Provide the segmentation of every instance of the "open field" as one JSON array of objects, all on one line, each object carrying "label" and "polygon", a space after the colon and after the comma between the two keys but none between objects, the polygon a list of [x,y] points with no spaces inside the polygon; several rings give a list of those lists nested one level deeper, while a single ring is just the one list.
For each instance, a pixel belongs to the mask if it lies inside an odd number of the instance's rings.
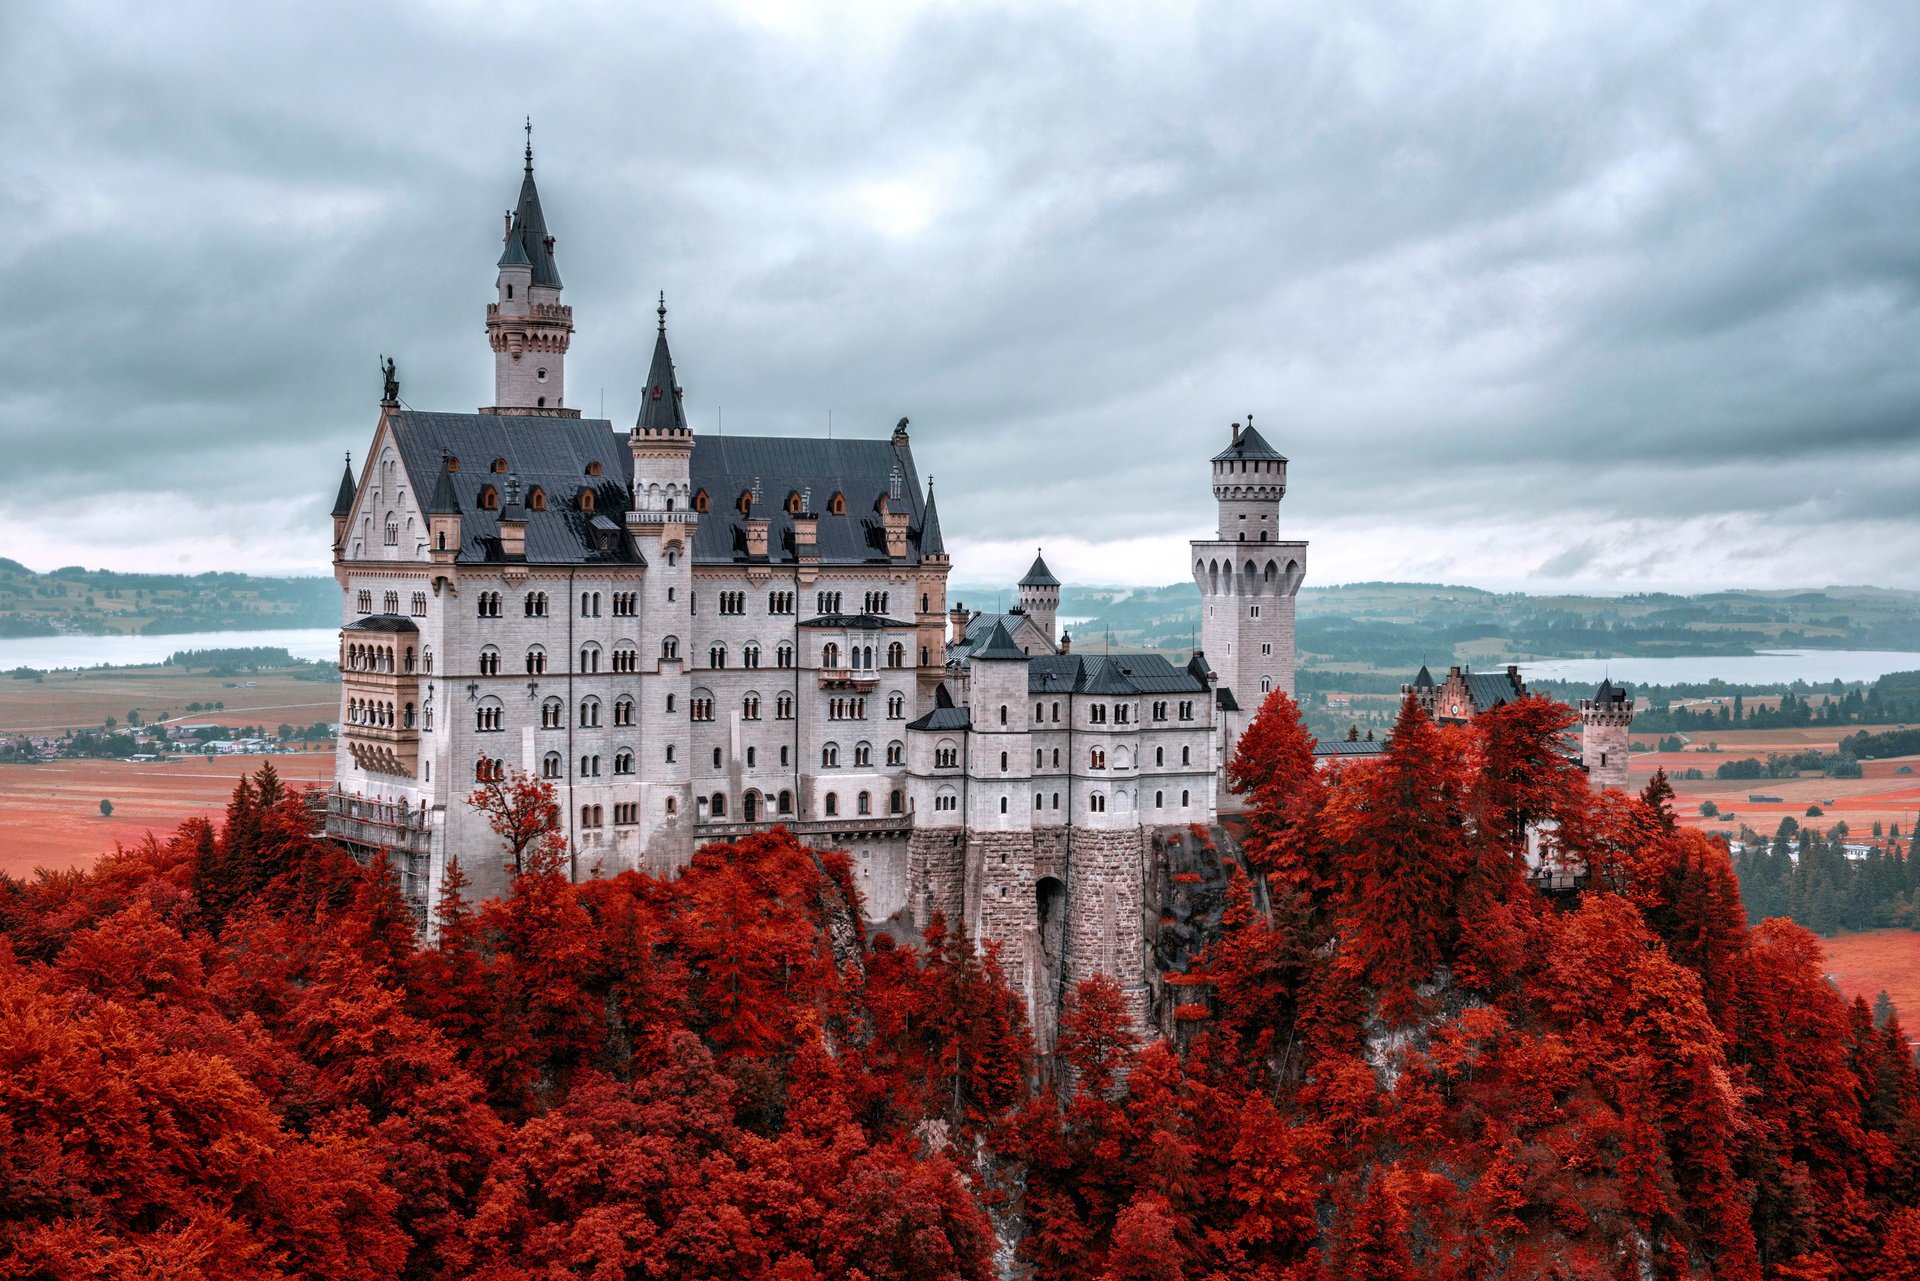
[{"label": "open field", "polygon": [[[154,723],[164,718],[234,726],[291,724],[301,728],[338,718],[339,690],[333,683],[299,678],[284,672],[252,673],[236,677],[187,672],[168,667],[49,673],[39,681],[0,678],[0,733],[56,734],[67,729],[98,728],[110,716],[125,724],[129,712],[137,709],[143,722]],[[187,705],[224,702],[223,710],[188,714]]]},{"label": "open field", "polygon": [[[270,756],[216,756],[211,763],[201,756],[166,762],[67,760],[35,764],[0,764],[0,872],[25,876],[38,866],[61,867],[84,866],[119,842],[131,845],[149,830],[164,835],[188,817],[221,812],[237,780],[269,761],[290,785],[331,782],[332,753],[318,752]],[[102,798],[114,802],[112,817],[102,817],[98,807]]]},{"label": "open field", "polygon": [[1821,939],[1829,963],[1829,975],[1849,1000],[1859,995],[1871,1003],[1878,991],[1887,990],[1910,1037],[1920,1032],[1920,931],[1885,929]]},{"label": "open field", "polygon": [[[1823,831],[1836,822],[1845,820],[1851,834],[1867,838],[1874,822],[1899,823],[1903,834],[1911,831],[1920,812],[1920,757],[1862,761],[1865,778],[1831,779],[1815,775],[1797,778],[1721,780],[1712,776],[1720,764],[1750,758],[1765,760],[1769,753],[1789,753],[1810,750],[1833,751],[1841,737],[1861,731],[1876,732],[1888,727],[1831,726],[1773,730],[1734,730],[1691,736],[1691,748],[1714,743],[1721,750],[1636,753],[1632,759],[1632,785],[1641,788],[1657,766],[1666,770],[1676,794],[1676,814],[1685,824],[1734,837],[1741,823],[1770,836],[1784,816]],[[1735,816],[1731,823],[1723,817],[1708,819],[1699,814],[1699,803],[1709,800]],[[1681,778],[1683,770],[1697,767],[1709,777],[1693,780]],[[1778,802],[1750,802],[1747,798],[1754,793],[1780,797]],[[1817,804],[1824,813],[1819,819],[1805,817],[1808,806]],[[1898,772],[1903,766],[1914,772],[1903,775]]]}]

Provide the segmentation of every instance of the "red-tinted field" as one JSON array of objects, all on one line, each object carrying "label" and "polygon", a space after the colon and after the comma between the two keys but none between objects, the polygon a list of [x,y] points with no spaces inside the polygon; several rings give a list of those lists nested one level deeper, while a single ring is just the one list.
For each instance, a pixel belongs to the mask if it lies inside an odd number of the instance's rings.
[{"label": "red-tinted field", "polygon": [[1849,999],[1859,995],[1871,1003],[1878,992],[1885,989],[1901,1015],[1902,1023],[1911,1036],[1920,1036],[1920,931],[1885,929],[1841,936],[1821,940],[1829,962],[1829,976]]},{"label": "red-tinted field", "polygon": [[[257,772],[268,760],[290,785],[331,782],[333,755],[317,752],[270,756],[217,756],[209,763],[203,756],[171,761],[66,760],[29,765],[0,764],[0,872],[26,876],[36,867],[84,866],[119,842],[131,844],[149,830],[164,835],[190,816],[220,812],[240,776]],[[98,805],[103,798],[114,802],[112,817],[102,817]]]}]

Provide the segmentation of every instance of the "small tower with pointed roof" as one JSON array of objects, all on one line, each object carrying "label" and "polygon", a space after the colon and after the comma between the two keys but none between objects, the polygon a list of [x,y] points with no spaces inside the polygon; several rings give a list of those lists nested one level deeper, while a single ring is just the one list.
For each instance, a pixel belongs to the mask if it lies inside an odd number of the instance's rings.
[{"label": "small tower with pointed roof", "polygon": [[554,254],[555,239],[547,228],[534,178],[530,120],[518,206],[506,216],[503,250],[497,265],[496,298],[487,308],[487,335],[495,357],[496,379],[495,403],[485,413],[578,418],[579,411],[565,407],[565,359],[573,331],[571,307],[560,302],[562,284]]},{"label": "small tower with pointed roof", "polygon": [[1018,585],[1018,598],[1022,610],[1044,634],[1050,648],[1057,648],[1056,623],[1061,584],[1051,572],[1037,548],[1035,560]]},{"label": "small tower with pointed roof", "polygon": [[332,512],[334,557],[338,558],[344,546],[346,532],[357,495],[357,486],[353,473],[349,453]]},{"label": "small tower with pointed roof", "polygon": [[1581,757],[1594,790],[1626,787],[1629,779],[1630,733],[1635,703],[1623,686],[1615,686],[1610,679],[1604,679],[1592,697],[1581,701]]}]

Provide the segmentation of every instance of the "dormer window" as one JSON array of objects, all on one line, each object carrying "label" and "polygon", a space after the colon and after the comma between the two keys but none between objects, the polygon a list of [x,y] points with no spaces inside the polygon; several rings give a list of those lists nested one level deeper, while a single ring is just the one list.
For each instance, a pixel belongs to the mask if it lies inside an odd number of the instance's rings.
[{"label": "dormer window", "polygon": [[530,489],[527,496],[526,505],[530,511],[545,511],[547,507],[547,498],[542,488],[535,486]]},{"label": "dormer window", "polygon": [[710,500],[706,491],[702,489],[696,492],[693,501],[693,508],[696,513],[705,514],[710,511]]},{"label": "dormer window", "polygon": [[491,465],[491,472],[498,474],[505,474],[508,470],[508,463],[506,459],[502,457],[494,459]]},{"label": "dormer window", "polygon": [[584,512],[591,512],[596,510],[596,500],[594,491],[590,489],[582,489],[578,496],[578,508]]},{"label": "dormer window", "polygon": [[742,516],[751,516],[753,497],[751,490],[743,490],[737,501],[737,507]]},{"label": "dormer window", "polygon": [[498,493],[492,485],[486,485],[481,488],[478,498],[479,505],[481,509],[490,511],[498,509],[499,504]]},{"label": "dormer window", "polygon": [[588,463],[584,473],[588,476],[596,478],[601,476],[603,471],[602,464],[596,460]]},{"label": "dormer window", "polygon": [[457,473],[459,470],[459,459],[455,456],[447,455],[445,461],[446,470],[450,473]]},{"label": "dormer window", "polygon": [[788,514],[793,515],[801,514],[802,508],[802,497],[798,491],[791,491],[786,500],[785,507]]},{"label": "dormer window", "polygon": [[829,501],[828,510],[831,515],[844,515],[846,511],[846,501],[843,494],[836,492]]}]

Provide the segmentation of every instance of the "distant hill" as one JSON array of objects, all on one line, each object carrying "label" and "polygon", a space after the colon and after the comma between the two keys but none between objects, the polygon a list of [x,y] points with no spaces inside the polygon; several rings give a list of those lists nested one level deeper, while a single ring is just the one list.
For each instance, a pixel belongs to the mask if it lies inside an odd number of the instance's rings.
[{"label": "distant hill", "polygon": [[40,574],[13,560],[0,558],[0,637],[41,636],[64,634],[171,634],[204,631],[337,626],[340,589],[330,577],[259,577],[230,573],[206,573],[197,575],[131,574],[69,566]]},{"label": "distant hill", "polygon": [[[1691,596],[1643,592],[1615,597],[1498,593],[1460,585],[1372,582],[1305,588],[1300,592],[1298,639],[1303,669],[1389,672],[1401,676],[1422,664],[1495,663],[1550,658],[1746,655],[1769,648],[1920,649],[1920,592],[1856,586],[1804,589],[1718,591]],[[1191,582],[1146,589],[1065,587],[1061,610],[1080,647],[1113,645],[1183,652],[1192,645],[1199,623],[1199,595]],[[957,586],[948,595],[980,610],[1014,602],[1006,589]]]}]

